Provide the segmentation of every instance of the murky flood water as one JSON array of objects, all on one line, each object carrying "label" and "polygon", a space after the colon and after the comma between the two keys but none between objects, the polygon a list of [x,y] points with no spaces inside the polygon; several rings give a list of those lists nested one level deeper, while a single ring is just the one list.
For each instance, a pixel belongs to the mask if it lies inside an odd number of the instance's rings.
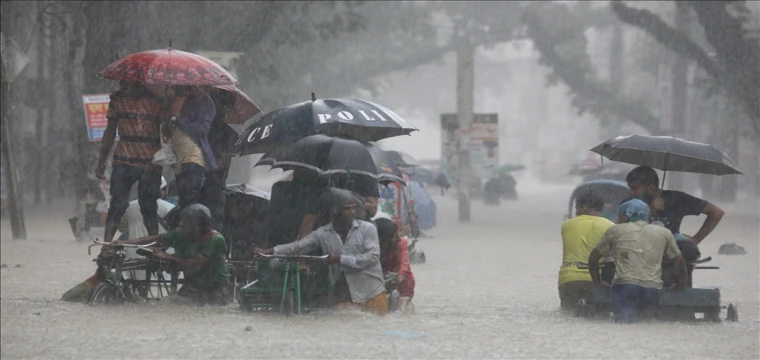
[{"label": "murky flood water", "polygon": [[[74,242],[64,216],[30,215],[28,221],[29,237],[28,241],[12,241],[8,221],[2,220],[2,263],[9,267],[1,269],[1,354],[3,359],[36,358],[225,358],[639,358],[758,358],[760,327],[759,314],[758,219],[757,206],[749,214],[727,207],[728,215],[701,248],[704,257],[712,255],[719,270],[702,270],[695,273],[694,286],[721,286],[723,302],[738,304],[740,323],[671,323],[657,322],[617,326],[609,321],[581,319],[559,313],[556,283],[561,254],[560,226],[569,190],[562,188],[543,195],[521,194],[521,200],[493,208],[476,201],[472,209],[476,220],[466,227],[456,223],[456,205],[453,200],[438,198],[439,227],[430,233],[435,236],[417,243],[426,253],[428,264],[413,266],[417,284],[415,299],[417,315],[412,317],[392,316],[381,318],[358,312],[322,313],[290,318],[272,314],[240,313],[235,305],[224,308],[197,308],[166,302],[109,307],[91,307],[57,301],[63,292],[93,273],[95,267],[83,244]],[[717,256],[718,246],[725,242],[737,242],[750,252],[744,256]],[[685,220],[685,233],[696,232],[703,218]]]}]

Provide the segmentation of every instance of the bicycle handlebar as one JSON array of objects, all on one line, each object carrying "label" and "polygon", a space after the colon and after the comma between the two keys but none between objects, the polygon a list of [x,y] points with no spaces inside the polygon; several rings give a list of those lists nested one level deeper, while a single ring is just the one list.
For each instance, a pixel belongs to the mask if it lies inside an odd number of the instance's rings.
[{"label": "bicycle handlebar", "polygon": [[[112,243],[101,241],[100,240],[96,238],[91,239],[93,240],[94,244],[89,245],[88,248],[88,255],[91,255],[91,248],[95,246],[114,246]],[[124,247],[147,248],[151,247],[157,244],[157,242],[153,242],[153,243],[143,245],[129,244],[121,244],[115,245],[115,246]]]},{"label": "bicycle handlebar", "polygon": [[261,253],[257,253],[263,258],[274,259],[299,260],[299,259],[312,260],[324,260],[328,259],[330,255],[317,256],[303,255],[269,255]]}]

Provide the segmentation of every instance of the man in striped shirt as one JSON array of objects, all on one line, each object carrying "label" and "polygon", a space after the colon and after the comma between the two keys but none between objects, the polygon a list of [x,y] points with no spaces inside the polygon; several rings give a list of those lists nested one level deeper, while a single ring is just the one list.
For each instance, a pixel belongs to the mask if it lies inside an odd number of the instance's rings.
[{"label": "man in striped shirt", "polygon": [[158,235],[157,201],[160,196],[161,168],[152,163],[153,156],[160,148],[160,117],[163,111],[163,105],[143,85],[120,82],[121,89],[111,94],[111,99],[107,113],[108,123],[101,144],[99,163],[96,173],[98,178],[105,180],[105,164],[118,130],[120,138],[113,155],[113,164],[110,182],[111,201],[108,213],[105,232],[105,241],[110,243],[118,228],[120,220],[129,206],[128,199],[130,191],[136,181],[138,185],[138,200],[145,227],[150,235]]}]

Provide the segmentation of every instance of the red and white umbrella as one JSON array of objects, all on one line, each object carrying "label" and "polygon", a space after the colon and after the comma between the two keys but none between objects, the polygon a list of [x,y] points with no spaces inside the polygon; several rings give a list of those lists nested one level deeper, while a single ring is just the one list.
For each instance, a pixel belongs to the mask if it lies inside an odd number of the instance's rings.
[{"label": "red and white umbrella", "polygon": [[108,79],[147,84],[154,84],[180,86],[193,86],[234,85],[238,82],[228,71],[218,64],[202,56],[178,50],[168,48],[166,49],[152,50],[131,54],[114,62],[101,71],[99,75]]}]

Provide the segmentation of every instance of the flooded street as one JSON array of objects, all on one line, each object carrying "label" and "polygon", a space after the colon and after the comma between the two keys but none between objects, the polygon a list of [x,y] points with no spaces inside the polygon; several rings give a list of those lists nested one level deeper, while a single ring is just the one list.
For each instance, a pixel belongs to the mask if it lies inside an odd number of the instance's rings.
[{"label": "flooded street", "polygon": [[[8,266],[1,271],[2,359],[57,358],[225,358],[638,358],[758,358],[760,329],[759,314],[758,222],[757,204],[726,206],[727,214],[716,231],[703,244],[700,251],[722,269],[696,271],[693,286],[721,286],[723,304],[733,302],[739,306],[739,323],[645,323],[634,325],[617,325],[609,321],[580,319],[560,313],[556,285],[562,247],[559,232],[571,187],[558,187],[541,192],[522,191],[520,201],[503,203],[501,207],[485,207],[482,202],[473,202],[474,223],[461,227],[456,221],[456,203],[453,199],[437,197],[439,226],[430,233],[435,237],[418,242],[427,255],[428,264],[412,266],[417,282],[415,299],[417,315],[412,317],[390,316],[383,318],[356,312],[326,312],[285,319],[275,314],[241,313],[234,304],[226,308],[197,308],[163,302],[112,307],[91,307],[57,301],[63,292],[93,273],[95,266],[83,243],[74,243],[64,214],[30,214],[27,225],[30,234],[28,241],[12,241],[8,220],[2,222],[2,263]],[[735,242],[747,248],[748,256],[718,256],[717,249],[724,242]],[[684,222],[685,233],[695,233],[703,218],[689,218]]]}]

